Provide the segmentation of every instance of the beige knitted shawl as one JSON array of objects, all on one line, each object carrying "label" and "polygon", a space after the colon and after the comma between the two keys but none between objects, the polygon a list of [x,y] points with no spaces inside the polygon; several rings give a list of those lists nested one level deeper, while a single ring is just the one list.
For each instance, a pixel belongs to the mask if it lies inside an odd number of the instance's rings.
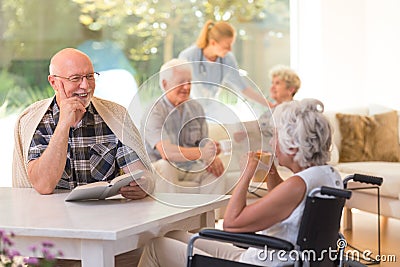
[{"label": "beige knitted shawl", "polygon": [[[12,187],[33,187],[28,179],[27,170],[27,163],[28,150],[35,131],[40,121],[53,100],[53,96],[52,98],[41,100],[31,105],[21,113],[17,120],[14,131],[14,138],[15,142],[14,147],[12,173]],[[121,142],[133,149],[137,154],[143,163],[149,170],[153,171],[152,166],[145,149],[139,132],[135,126],[125,108],[113,102],[99,98],[93,97],[92,102],[99,114]]]}]

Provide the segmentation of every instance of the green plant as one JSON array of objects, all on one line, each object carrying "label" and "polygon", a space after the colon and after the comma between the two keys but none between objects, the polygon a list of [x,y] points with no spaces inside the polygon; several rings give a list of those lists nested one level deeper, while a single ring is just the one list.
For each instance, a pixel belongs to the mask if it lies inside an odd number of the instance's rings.
[{"label": "green plant", "polygon": [[44,88],[34,87],[28,87],[21,90],[20,88],[15,87],[14,89],[10,90],[6,100],[8,100],[10,104],[9,105],[12,110],[12,111],[16,111],[20,110],[37,101],[43,99],[48,98],[54,95],[54,90],[49,86]]},{"label": "green plant", "polygon": [[12,239],[15,235],[11,232],[9,236],[2,230],[0,230],[0,267],[13,267],[26,266],[31,267],[35,266],[42,267],[50,267],[55,266],[57,260],[55,256],[61,256],[63,255],[61,251],[58,251],[57,254],[53,254],[52,250],[54,246],[51,242],[43,242],[41,245],[41,251],[38,250],[37,246],[31,246],[29,249],[35,254],[40,254],[36,257],[22,257],[18,251],[12,249],[13,244]]},{"label": "green plant", "polygon": [[50,97],[54,94],[54,90],[49,86],[44,88],[34,87],[29,86],[21,77],[11,74],[5,70],[0,71],[0,117],[3,117],[13,113],[17,113],[32,103],[38,100]]}]

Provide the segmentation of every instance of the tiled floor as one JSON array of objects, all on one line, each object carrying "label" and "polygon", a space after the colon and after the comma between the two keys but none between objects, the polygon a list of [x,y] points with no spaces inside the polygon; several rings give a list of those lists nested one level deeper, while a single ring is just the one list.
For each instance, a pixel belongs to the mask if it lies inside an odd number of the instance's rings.
[{"label": "tiled floor", "polygon": [[[345,231],[343,232],[347,240],[348,244],[366,253],[369,251],[373,252],[372,256],[376,257],[378,252],[377,231],[377,216],[373,214],[363,212],[355,210],[357,211],[353,211],[353,229],[350,231]],[[375,264],[370,266],[385,267],[391,267],[400,266],[400,220],[393,219],[381,218],[381,255],[382,260],[380,264]],[[216,228],[222,229],[222,220],[219,220],[216,224]],[[349,245],[347,249],[352,249]],[[357,254],[348,254],[352,256]],[[355,253],[354,251],[350,253]]]}]

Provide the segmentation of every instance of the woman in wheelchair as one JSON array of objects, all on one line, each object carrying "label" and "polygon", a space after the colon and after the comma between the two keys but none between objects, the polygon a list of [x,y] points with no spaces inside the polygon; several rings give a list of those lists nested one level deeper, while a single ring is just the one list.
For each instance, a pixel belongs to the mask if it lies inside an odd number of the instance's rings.
[{"label": "woman in wheelchair", "polygon": [[[258,165],[258,159],[255,152],[248,152],[241,176],[229,202],[224,217],[224,230],[234,232],[258,232],[287,240],[295,244],[305,203],[306,196],[312,189],[324,186],[342,188],[342,180],[336,169],[326,164],[330,159],[331,135],[331,128],[323,113],[323,105],[320,101],[313,99],[306,99],[301,101],[294,101],[283,103],[275,108],[274,116],[276,131],[272,141],[276,148],[276,157],[279,164],[288,168],[295,174],[284,181],[279,175],[274,165],[271,169],[267,178],[268,194],[251,204],[246,203],[249,184]],[[181,231],[174,231],[161,238],[157,238],[145,247],[140,261],[139,266],[185,266],[187,259],[187,244],[191,235]],[[257,248],[242,248],[229,244],[206,240],[197,240],[195,246],[195,253],[263,266],[273,266],[281,264],[278,260],[279,256],[269,252],[267,257]]]}]

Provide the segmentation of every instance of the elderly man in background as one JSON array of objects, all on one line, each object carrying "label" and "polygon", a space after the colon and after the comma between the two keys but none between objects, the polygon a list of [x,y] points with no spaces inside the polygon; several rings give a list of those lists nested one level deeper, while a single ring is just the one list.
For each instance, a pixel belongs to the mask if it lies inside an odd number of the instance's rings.
[{"label": "elderly man in background", "polygon": [[159,75],[159,83],[164,93],[149,109],[142,119],[142,128],[147,150],[157,172],[163,179],[156,183],[156,190],[162,192],[209,193],[223,193],[222,183],[216,179],[224,173],[224,167],[218,155],[219,151],[219,144],[208,138],[208,128],[203,108],[197,101],[190,98],[192,74],[191,65],[184,60],[172,59],[161,67]]}]

